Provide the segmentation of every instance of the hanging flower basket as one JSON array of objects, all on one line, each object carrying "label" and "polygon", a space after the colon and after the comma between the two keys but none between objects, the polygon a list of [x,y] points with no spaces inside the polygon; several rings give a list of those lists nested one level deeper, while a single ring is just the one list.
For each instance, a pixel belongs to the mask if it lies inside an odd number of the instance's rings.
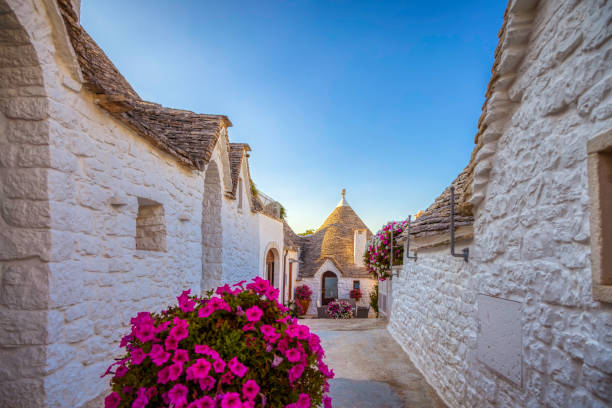
[{"label": "hanging flower basket", "polygon": [[364,257],[364,262],[367,269],[374,279],[383,280],[390,278],[392,275],[390,269],[391,236],[393,236],[393,265],[403,265],[403,247],[397,243],[397,239],[407,226],[407,221],[401,222],[391,222],[386,225],[374,235],[368,243]]}]

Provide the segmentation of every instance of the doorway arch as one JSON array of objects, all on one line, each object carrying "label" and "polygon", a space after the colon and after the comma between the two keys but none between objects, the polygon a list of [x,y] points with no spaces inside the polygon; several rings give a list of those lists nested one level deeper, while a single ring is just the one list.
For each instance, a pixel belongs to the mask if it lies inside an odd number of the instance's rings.
[{"label": "doorway arch", "polygon": [[330,271],[326,271],[322,276],[321,280],[321,294],[322,304],[326,305],[333,300],[338,299],[338,278],[335,273]]},{"label": "doorway arch", "polygon": [[266,255],[266,270],[265,268],[266,275],[265,275],[267,280],[269,281],[271,286],[275,287],[275,262],[276,264],[274,253],[272,249],[268,250],[268,251]]},{"label": "doorway arch", "polygon": [[210,161],[206,169],[205,175],[202,210],[202,224],[201,228],[202,240],[202,265],[201,288],[202,293],[207,290],[216,287],[221,282],[222,274],[222,235],[221,212],[222,201],[221,190],[221,181],[218,166],[215,161]]}]

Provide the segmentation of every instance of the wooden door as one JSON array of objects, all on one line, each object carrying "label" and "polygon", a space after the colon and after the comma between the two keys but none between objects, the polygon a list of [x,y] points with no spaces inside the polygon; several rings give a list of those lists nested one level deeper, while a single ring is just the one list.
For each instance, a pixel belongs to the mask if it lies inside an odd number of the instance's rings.
[{"label": "wooden door", "polygon": [[275,261],[273,253],[271,249],[266,256],[267,274],[267,279],[270,283],[270,285],[274,287],[274,277]]},{"label": "wooden door", "polygon": [[338,298],[338,278],[332,271],[328,271],[323,274],[322,279],[322,304],[326,305],[333,300]]}]

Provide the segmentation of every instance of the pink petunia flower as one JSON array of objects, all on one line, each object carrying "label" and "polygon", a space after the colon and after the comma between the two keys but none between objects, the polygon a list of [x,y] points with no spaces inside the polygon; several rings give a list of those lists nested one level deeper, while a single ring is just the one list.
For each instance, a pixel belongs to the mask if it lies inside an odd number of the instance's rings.
[{"label": "pink petunia flower", "polygon": [[150,387],[146,390],[146,395],[149,400],[158,394],[158,391],[156,387],[154,386]]},{"label": "pink petunia flower", "polygon": [[155,330],[156,333],[160,333],[164,331],[169,327],[170,323],[169,321],[165,321],[156,327]]},{"label": "pink petunia flower", "polygon": [[165,349],[169,351],[171,350],[175,350],[179,347],[178,346],[180,340],[176,337],[172,335],[172,333],[170,333],[170,335],[166,338],[164,343]]},{"label": "pink petunia flower", "polygon": [[226,372],[221,376],[220,381],[221,384],[231,384],[232,380],[235,378],[233,374],[230,372]]},{"label": "pink petunia flower", "polygon": [[155,339],[155,329],[154,325],[149,323],[144,323],[146,324],[141,324],[136,327],[134,334],[138,340],[144,343],[151,341]]},{"label": "pink petunia flower", "polygon": [[238,361],[236,357],[233,357],[229,362],[229,367],[231,372],[237,376],[241,378],[247,373],[248,369],[247,367]]},{"label": "pink petunia flower", "polygon": [[160,345],[156,344],[154,344],[149,355],[155,365],[160,366],[167,362],[170,357],[170,353],[164,351],[164,350]]},{"label": "pink petunia flower", "polygon": [[195,400],[188,405],[187,408],[213,408],[215,407],[215,403],[213,399],[208,396],[204,396],[204,397]]},{"label": "pink petunia flower", "polygon": [[131,363],[135,365],[140,365],[144,360],[147,356],[145,352],[140,348],[134,348],[131,352]]},{"label": "pink petunia flower", "polygon": [[170,401],[175,407],[179,407],[187,404],[187,400],[188,388],[181,384],[176,384],[168,393],[168,397]]},{"label": "pink petunia flower", "polygon": [[169,366],[169,379],[172,381],[177,381],[181,375],[183,371],[183,364],[179,363],[176,363]]},{"label": "pink petunia flower", "polygon": [[191,372],[190,376],[195,379],[203,379],[207,377],[210,371],[211,365],[205,358],[196,360],[195,364],[194,364],[187,369],[190,374]]},{"label": "pink petunia flower", "polygon": [[177,349],[174,354],[172,361],[176,363],[181,363],[181,364],[185,363],[189,361],[189,353],[185,350],[181,349]]},{"label": "pink petunia flower", "polygon": [[298,408],[310,408],[311,404],[310,397],[309,395],[305,393],[301,393],[298,398],[297,405]]},{"label": "pink petunia flower", "polygon": [[263,314],[263,311],[257,306],[253,306],[248,309],[247,309],[245,313],[246,313],[247,321],[252,322],[256,322],[260,320]]},{"label": "pink petunia flower", "polygon": [[298,364],[293,367],[289,370],[288,376],[290,383],[291,384],[292,384],[303,375],[304,367],[302,364]]},{"label": "pink petunia flower", "polygon": [[251,379],[246,382],[242,385],[242,394],[245,399],[250,400],[254,400],[259,392],[260,391],[260,387],[258,385],[256,381]]},{"label": "pink petunia flower", "polygon": [[247,332],[247,331],[251,331],[255,330],[255,326],[253,322],[249,322],[243,326],[242,331]]},{"label": "pink petunia flower", "polygon": [[112,393],[108,395],[105,399],[105,403],[104,407],[107,408],[117,408],[119,405],[121,400],[120,396],[118,392],[112,392]]},{"label": "pink petunia flower", "polygon": [[202,354],[207,354],[208,351],[212,349],[207,345],[196,345],[198,344],[194,345],[194,349],[195,353]]},{"label": "pink petunia flower", "polygon": [[222,400],[221,401],[221,407],[224,408],[241,408],[242,406],[242,402],[238,393],[233,392],[229,392],[224,395]]},{"label": "pink petunia flower", "polygon": [[126,366],[121,365],[116,369],[115,376],[116,378],[120,378],[126,375],[124,374],[127,374],[128,370],[128,369]]},{"label": "pink petunia flower", "polygon": [[170,330],[169,337],[174,337],[179,341],[183,339],[188,337],[189,333],[188,329],[186,327],[182,326],[175,326]]},{"label": "pink petunia flower", "polygon": [[332,408],[332,399],[328,396],[324,396],[323,399],[324,408]]},{"label": "pink petunia flower", "polygon": [[165,384],[170,380],[169,375],[169,367],[165,367],[159,371],[157,375],[158,375],[157,383],[161,384]]},{"label": "pink petunia flower", "polygon": [[190,290],[185,290],[187,291],[183,291],[181,295],[177,298],[179,304],[179,308],[184,312],[192,312],[196,303],[196,302],[190,299],[189,298]]},{"label": "pink petunia flower", "polygon": [[199,384],[201,389],[204,391],[208,391],[213,388],[216,382],[216,381],[213,377],[209,376],[206,376],[208,377],[199,380]]},{"label": "pink petunia flower", "polygon": [[226,365],[226,363],[223,359],[217,358],[213,363],[213,367],[215,372],[218,373],[223,373],[225,369]]},{"label": "pink petunia flower", "polygon": [[288,349],[285,353],[285,355],[289,361],[294,363],[300,361],[302,354],[299,349],[295,348],[290,348],[292,349]]}]

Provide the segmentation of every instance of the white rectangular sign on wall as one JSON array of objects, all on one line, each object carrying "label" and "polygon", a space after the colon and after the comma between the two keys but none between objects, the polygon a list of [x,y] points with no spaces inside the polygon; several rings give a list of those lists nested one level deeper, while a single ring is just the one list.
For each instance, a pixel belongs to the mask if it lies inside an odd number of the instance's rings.
[{"label": "white rectangular sign on wall", "polygon": [[478,322],[477,359],[499,374],[516,384],[522,387],[522,354],[521,303],[500,298],[484,295],[478,295]]}]

